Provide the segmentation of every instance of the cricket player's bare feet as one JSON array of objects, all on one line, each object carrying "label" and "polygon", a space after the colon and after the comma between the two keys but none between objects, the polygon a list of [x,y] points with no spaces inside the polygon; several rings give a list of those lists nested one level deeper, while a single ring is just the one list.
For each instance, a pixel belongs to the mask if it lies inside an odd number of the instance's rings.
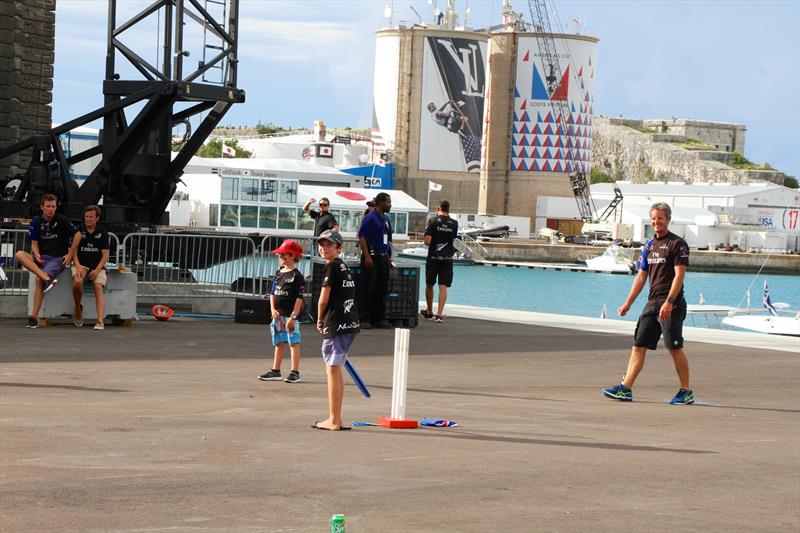
[{"label": "cricket player's bare feet", "polygon": [[326,420],[314,422],[311,427],[315,429],[334,431],[346,430],[350,430],[352,428],[338,424],[335,424],[329,419]]}]

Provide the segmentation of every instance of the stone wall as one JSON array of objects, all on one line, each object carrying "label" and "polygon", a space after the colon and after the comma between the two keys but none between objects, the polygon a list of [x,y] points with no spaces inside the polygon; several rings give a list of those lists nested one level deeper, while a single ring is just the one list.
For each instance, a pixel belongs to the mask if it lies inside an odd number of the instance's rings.
[{"label": "stone wall", "polygon": [[735,150],[744,155],[746,127],[738,124],[682,119],[668,119],[666,120],[645,120],[641,121],[644,127],[658,132],[678,135],[696,139],[713,146],[718,150],[729,152]]},{"label": "stone wall", "polygon": [[[612,119],[596,116],[593,120],[593,135],[592,152],[593,166],[619,180],[628,180],[638,184],[650,181],[710,182],[725,182],[737,184],[744,184],[754,181],[767,181],[783,185],[785,175],[778,171],[737,170],[724,163],[731,160],[731,154],[725,151],[687,150],[678,145],[688,136],[666,133],[648,134],[629,127],[627,119]],[[644,121],[633,121],[642,126]]]},{"label": "stone wall", "polygon": [[[51,110],[54,64],[55,6],[57,0],[3,0],[0,4],[0,147],[7,147],[36,134],[44,133],[51,128],[52,114]],[[30,155],[29,151],[0,161],[0,176],[7,176],[26,171]]]}]

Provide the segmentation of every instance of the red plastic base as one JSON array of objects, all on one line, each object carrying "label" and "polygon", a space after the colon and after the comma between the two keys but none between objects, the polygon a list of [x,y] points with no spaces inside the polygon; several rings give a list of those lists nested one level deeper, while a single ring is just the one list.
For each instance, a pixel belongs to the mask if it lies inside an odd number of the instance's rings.
[{"label": "red plastic base", "polygon": [[388,428],[403,429],[417,429],[419,424],[417,420],[399,419],[394,419],[387,417],[379,417],[377,421],[378,425],[383,426]]}]

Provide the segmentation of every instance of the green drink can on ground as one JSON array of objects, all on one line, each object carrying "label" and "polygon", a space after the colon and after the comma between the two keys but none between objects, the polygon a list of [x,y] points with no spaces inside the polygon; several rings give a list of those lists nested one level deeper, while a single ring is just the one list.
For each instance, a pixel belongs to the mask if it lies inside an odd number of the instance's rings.
[{"label": "green drink can on ground", "polygon": [[334,514],[331,519],[331,533],[345,533],[345,519],[344,515],[340,514]]}]

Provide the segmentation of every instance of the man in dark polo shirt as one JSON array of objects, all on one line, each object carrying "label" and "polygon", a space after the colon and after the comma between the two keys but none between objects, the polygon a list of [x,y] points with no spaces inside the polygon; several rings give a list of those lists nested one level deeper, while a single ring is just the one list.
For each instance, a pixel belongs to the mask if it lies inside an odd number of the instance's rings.
[{"label": "man in dark polo shirt", "polygon": [[362,278],[361,284],[364,298],[364,318],[361,322],[361,329],[370,329],[370,327],[389,328],[393,327],[385,320],[385,307],[389,281],[391,264],[391,246],[392,234],[391,227],[387,214],[391,209],[391,198],[389,194],[383,192],[376,195],[374,201],[376,207],[365,216],[358,233],[359,244],[362,254],[361,258]]},{"label": "man in dark polo shirt", "polygon": [[320,211],[310,209],[310,206],[317,200],[312,196],[303,207],[303,211],[309,215],[315,221],[314,230],[314,237],[318,237],[323,232],[329,230],[339,231],[339,226],[334,216],[329,212],[330,202],[328,198],[324,197],[320,198],[319,203]]},{"label": "man in dark polo shirt", "polygon": [[76,327],[83,327],[83,320],[81,302],[83,291],[83,284],[87,281],[91,283],[94,291],[96,304],[97,318],[94,330],[104,330],[104,290],[107,280],[105,265],[108,260],[110,249],[108,232],[98,224],[101,214],[101,208],[95,205],[89,205],[84,210],[84,222],[79,228],[81,237],[72,268],[73,282],[73,295],[75,306],[73,317],[73,322]]},{"label": "man in dark polo shirt", "polygon": [[603,390],[604,396],[622,401],[633,401],[632,387],[644,364],[646,351],[656,349],[659,338],[663,335],[666,348],[672,357],[680,383],[679,392],[670,400],[671,404],[687,405],[694,403],[693,393],[689,386],[689,369],[688,360],[684,351],[682,329],[687,309],[683,287],[689,253],[688,246],[684,240],[669,231],[668,227],[671,219],[671,209],[665,202],[652,204],[649,214],[655,234],[644,246],[638,262],[639,271],[634,280],[626,301],[618,310],[619,316],[625,316],[648,280],[650,285],[648,301],[641,314],[636,328],[634,343],[623,383]]},{"label": "man in dark polo shirt", "polygon": [[[424,241],[428,248],[425,270],[426,282],[425,294],[427,309],[421,313],[424,318],[440,323],[444,320],[442,316],[447,297],[447,289],[451,286],[453,277],[453,258],[455,251],[453,244],[458,232],[458,223],[453,219],[449,217],[449,200],[441,200],[437,207],[437,216],[431,220],[424,233]],[[436,315],[432,314],[434,286],[438,278],[439,297]]]},{"label": "man in dark polo shirt", "polygon": [[75,254],[78,245],[79,235],[74,225],[64,216],[56,213],[57,204],[56,196],[51,194],[43,194],[40,203],[42,215],[33,219],[29,227],[29,236],[31,243],[31,254],[21,250],[17,251],[15,255],[16,260],[28,270],[37,276],[33,302],[32,314],[27,323],[26,327],[33,330],[39,326],[38,318],[44,298],[44,294],[48,292],[56,285],[58,276],[70,263]]}]

